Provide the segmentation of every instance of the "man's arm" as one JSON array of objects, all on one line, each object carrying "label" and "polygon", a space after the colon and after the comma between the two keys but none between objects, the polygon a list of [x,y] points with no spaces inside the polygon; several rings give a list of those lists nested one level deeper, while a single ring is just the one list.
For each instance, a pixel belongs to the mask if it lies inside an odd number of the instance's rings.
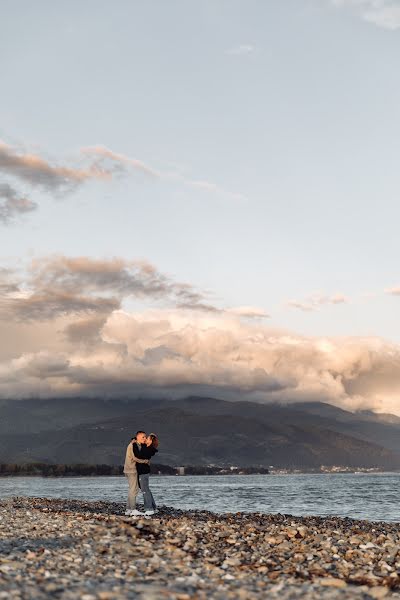
[{"label": "man's arm", "polygon": [[132,451],[131,455],[131,459],[133,462],[142,463],[148,464],[149,460],[146,458],[140,458],[140,451],[138,447],[137,448],[137,444],[134,443],[130,445]]},{"label": "man's arm", "polygon": [[136,458],[141,460],[143,459],[147,459],[148,457],[143,455],[143,451],[145,447],[146,446],[142,446],[141,449],[139,449],[137,444],[135,443],[132,444],[132,449],[133,453]]}]

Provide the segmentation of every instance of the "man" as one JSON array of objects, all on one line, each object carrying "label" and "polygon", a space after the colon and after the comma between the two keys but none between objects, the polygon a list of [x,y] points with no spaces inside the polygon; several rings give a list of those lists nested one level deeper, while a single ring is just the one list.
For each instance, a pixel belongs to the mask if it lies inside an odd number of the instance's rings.
[{"label": "man", "polygon": [[[156,513],[156,505],[151,491],[149,485],[150,466],[149,461],[158,450],[155,446],[159,444],[155,435],[153,434],[143,437],[141,436],[132,446],[133,454],[138,462],[136,466],[139,480],[139,485],[144,497],[144,502],[145,516],[150,516]],[[144,462],[147,458],[147,464]]]},{"label": "man", "polygon": [[139,490],[137,464],[142,463],[147,463],[150,461],[146,458],[142,459],[135,456],[133,452],[133,443],[136,442],[136,447],[141,448],[141,444],[145,443],[147,439],[146,433],[142,431],[138,431],[127,447],[124,468],[124,473],[128,480],[128,487],[129,485],[127,503],[125,515],[130,516],[137,516],[141,514],[136,508],[136,498]]}]

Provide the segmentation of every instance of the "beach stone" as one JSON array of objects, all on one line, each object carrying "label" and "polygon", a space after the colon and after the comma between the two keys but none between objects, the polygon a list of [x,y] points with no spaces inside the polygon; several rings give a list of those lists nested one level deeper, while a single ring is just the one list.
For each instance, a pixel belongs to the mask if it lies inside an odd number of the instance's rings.
[{"label": "beach stone", "polygon": [[57,600],[95,599],[100,600],[173,600],[191,598],[198,600],[246,600],[266,598],[288,600],[304,598],[308,600],[363,600],[385,598],[400,600],[400,534],[398,525],[387,523],[371,523],[335,517],[291,517],[283,515],[243,514],[218,515],[205,511],[182,511],[164,507],[150,520],[125,518],[123,503],[97,502],[28,498],[15,498],[9,503],[0,502],[1,529],[0,546],[0,599],[47,600],[53,597]]},{"label": "beach stone", "polygon": [[368,595],[374,599],[375,600],[380,600],[381,598],[385,598],[389,593],[389,589],[385,587],[377,586],[368,589]]},{"label": "beach stone", "polygon": [[305,538],[308,534],[308,528],[304,526],[301,526],[297,528],[297,533],[296,537],[298,537]]},{"label": "beach stone", "polygon": [[328,577],[325,579],[323,579],[319,582],[321,586],[327,587],[342,588],[347,587],[347,585],[345,581],[341,579],[332,577]]}]

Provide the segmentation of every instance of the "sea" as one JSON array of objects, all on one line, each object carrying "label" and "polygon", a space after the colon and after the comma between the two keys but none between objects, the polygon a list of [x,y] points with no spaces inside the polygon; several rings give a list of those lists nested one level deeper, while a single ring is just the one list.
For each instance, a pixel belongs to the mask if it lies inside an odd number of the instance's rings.
[{"label": "sea", "polygon": [[[260,475],[171,476],[157,475],[151,477],[151,487],[157,504],[188,510],[206,510],[218,513],[246,512],[277,513],[299,516],[313,515],[322,516],[332,515],[372,521],[400,522],[400,473],[334,473],[330,474],[282,474]],[[125,502],[127,492],[127,482],[124,476],[55,478],[31,477],[0,477],[0,500],[15,496],[20,496]]]}]

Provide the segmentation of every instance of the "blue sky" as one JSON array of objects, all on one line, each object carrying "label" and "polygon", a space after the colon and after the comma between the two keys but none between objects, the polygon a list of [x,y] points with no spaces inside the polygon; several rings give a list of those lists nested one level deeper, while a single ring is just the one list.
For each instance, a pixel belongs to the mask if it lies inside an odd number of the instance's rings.
[{"label": "blue sky", "polygon": [[[112,176],[105,180],[96,176],[63,190],[21,177],[3,167],[0,178],[35,203],[35,210],[19,211],[0,226],[0,244],[4,267],[26,264],[32,259],[56,255],[101,259],[146,260],[161,273],[204,292],[208,302],[219,309],[247,306],[263,309],[269,316],[261,325],[309,336],[377,336],[395,344],[400,343],[399,309],[400,277],[398,266],[400,103],[399,51],[400,47],[400,2],[386,0],[150,1],[29,2],[4,0],[0,25],[1,102],[0,136],[8,153],[21,157],[34,154],[49,165],[79,170],[98,158],[82,154],[82,148],[104,147],[120,158],[112,160]],[[155,307],[152,297],[125,297],[121,307],[142,310]]]}]

